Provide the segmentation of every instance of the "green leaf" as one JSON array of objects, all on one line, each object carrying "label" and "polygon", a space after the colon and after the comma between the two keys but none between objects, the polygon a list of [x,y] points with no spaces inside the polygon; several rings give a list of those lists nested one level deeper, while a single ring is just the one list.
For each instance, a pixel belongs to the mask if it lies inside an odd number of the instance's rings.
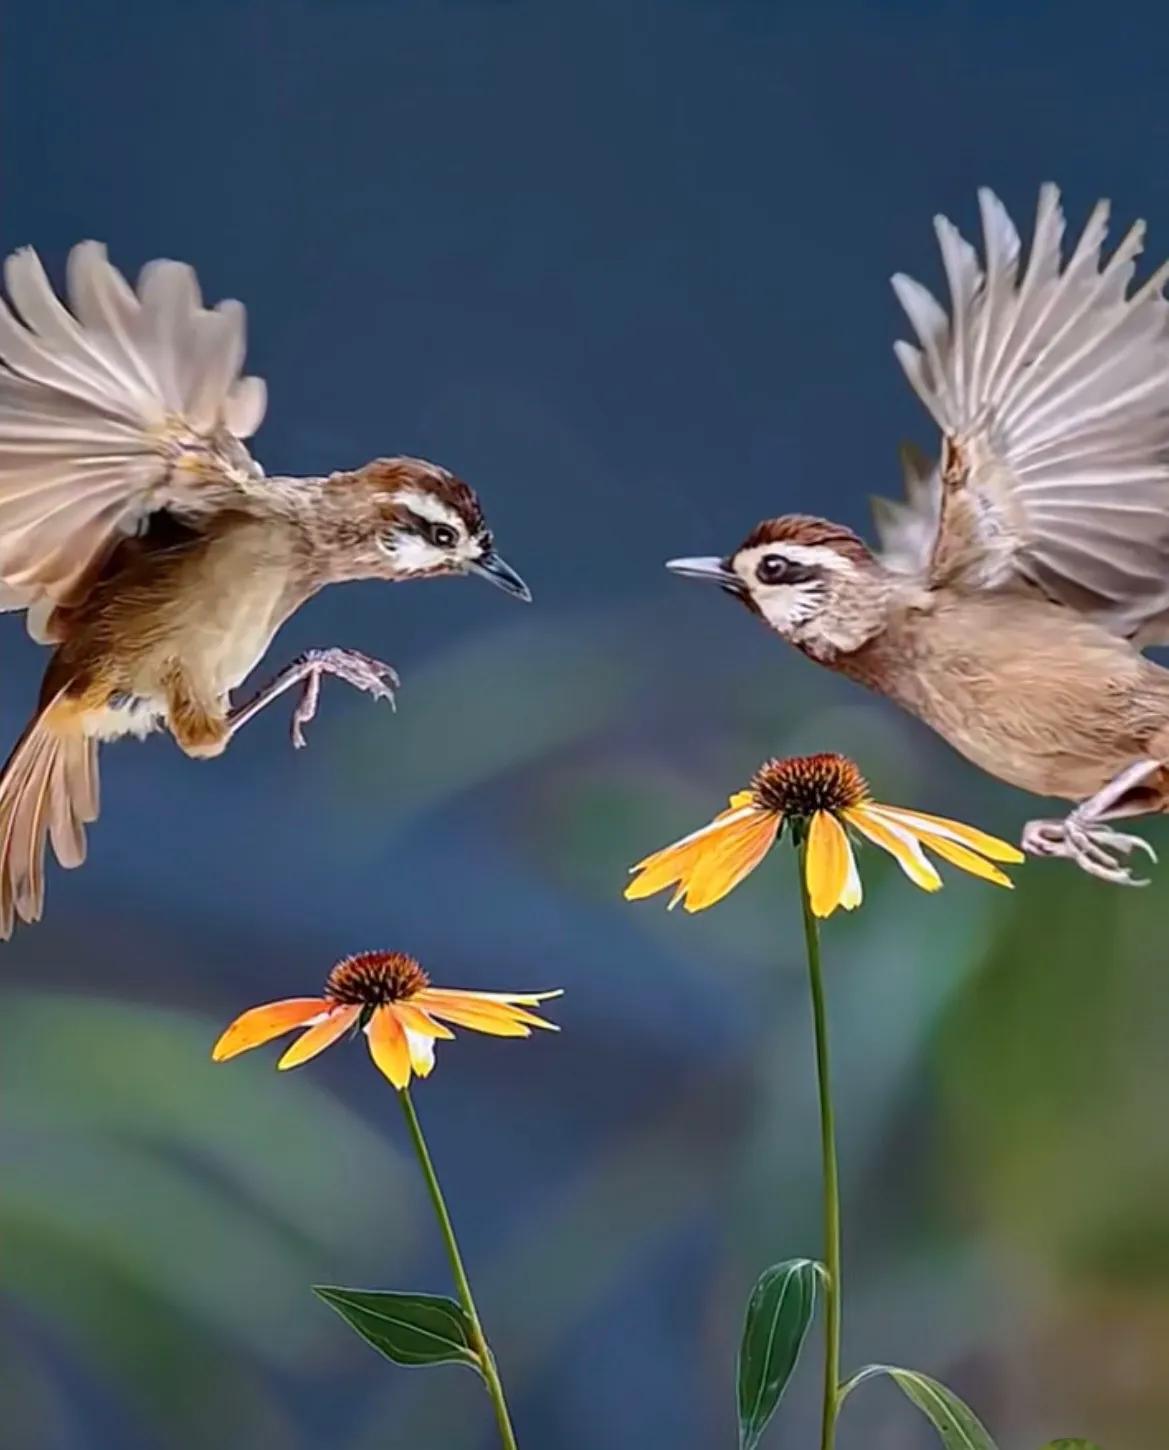
[{"label": "green leaf", "polygon": [[1060,1438],[1047,1443],[1041,1450],[1101,1450],[1095,1442],[1079,1438]]},{"label": "green leaf", "polygon": [[313,1292],[332,1308],[370,1345],[394,1362],[411,1367],[443,1363],[460,1363],[482,1372],[480,1357],[473,1347],[474,1338],[469,1318],[458,1302],[442,1296],[359,1290],[329,1286],[313,1286]]},{"label": "green leaf", "polygon": [[819,1265],[808,1259],[797,1259],[771,1266],[757,1281],[747,1307],[738,1363],[739,1450],[754,1450],[783,1393],[794,1370],[813,1315]]},{"label": "green leaf", "polygon": [[883,1365],[873,1365],[865,1368],[843,1386],[841,1400],[864,1380],[879,1374],[889,1375],[931,1422],[938,1433],[945,1450],[996,1450],[994,1442],[973,1411],[956,1395],[939,1382],[919,1372]]}]

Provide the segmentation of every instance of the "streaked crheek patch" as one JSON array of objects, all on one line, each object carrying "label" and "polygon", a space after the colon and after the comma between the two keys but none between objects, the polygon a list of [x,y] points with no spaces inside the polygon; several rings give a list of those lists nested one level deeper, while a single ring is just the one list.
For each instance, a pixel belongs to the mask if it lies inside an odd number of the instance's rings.
[{"label": "streaked crheek patch", "polygon": [[408,520],[386,531],[380,540],[381,547],[401,570],[412,573],[424,573],[440,570],[458,569],[478,560],[488,551],[489,541],[482,532],[472,533],[458,509],[437,495],[408,487],[392,495],[395,508],[433,525],[448,528],[454,533],[454,540],[449,546],[437,543]]},{"label": "streaked crheek patch", "polygon": [[[817,615],[828,596],[828,575],[835,574],[847,575],[855,572],[855,567],[828,547],[785,544],[759,545],[738,551],[731,561],[731,569],[741,580],[751,599],[768,623],[779,632],[789,638]],[[759,566],[767,558],[780,558],[801,569],[815,571],[812,577],[793,582],[765,583],[759,576]]]}]

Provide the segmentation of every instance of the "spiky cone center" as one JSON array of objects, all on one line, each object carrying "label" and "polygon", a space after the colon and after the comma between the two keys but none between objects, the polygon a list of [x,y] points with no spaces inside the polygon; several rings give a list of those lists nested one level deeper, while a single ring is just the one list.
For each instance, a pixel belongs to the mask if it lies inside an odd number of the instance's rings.
[{"label": "spiky cone center", "polygon": [[862,804],[870,798],[868,784],[852,761],[838,754],[822,753],[807,756],[771,760],[759,768],[752,780],[750,789],[755,802],[761,807],[786,819],[807,820],[821,810],[839,817],[844,811]]},{"label": "spiky cone center", "polygon": [[328,975],[324,994],[333,1002],[344,1005],[359,1005],[369,1010],[408,1000],[429,986],[429,979],[415,958],[404,953],[371,951],[348,957],[336,964]]}]

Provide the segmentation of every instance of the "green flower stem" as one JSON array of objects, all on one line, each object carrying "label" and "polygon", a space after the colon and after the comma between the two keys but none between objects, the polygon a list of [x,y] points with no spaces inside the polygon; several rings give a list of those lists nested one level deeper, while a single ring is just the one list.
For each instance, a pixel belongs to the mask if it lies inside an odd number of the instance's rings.
[{"label": "green flower stem", "polygon": [[401,1089],[399,1095],[415,1151],[425,1180],[450,1264],[459,1300],[470,1322],[473,1345],[479,1357],[485,1382],[493,1405],[502,1443],[506,1450],[519,1450],[508,1411],[502,1384],[493,1354],[485,1336],[462,1259],[451,1220],[408,1089]]},{"label": "green flower stem", "polygon": [[833,1450],[840,1399],[840,1332],[842,1299],[840,1201],[830,1069],[829,1046],[818,924],[811,907],[806,874],[806,837],[800,844],[795,857],[799,876],[814,1025],[821,1128],[821,1138],[825,1288],[825,1347],[821,1450]]}]

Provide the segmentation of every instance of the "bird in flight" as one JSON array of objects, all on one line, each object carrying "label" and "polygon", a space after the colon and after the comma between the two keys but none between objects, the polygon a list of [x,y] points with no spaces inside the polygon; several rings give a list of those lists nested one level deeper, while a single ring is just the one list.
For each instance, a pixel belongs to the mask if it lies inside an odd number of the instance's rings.
[{"label": "bird in flight", "polygon": [[1029,821],[1021,843],[1031,854],[1067,858],[1105,881],[1137,885],[1128,858],[1151,845],[1111,823],[1169,809],[1169,672],[1141,653],[1148,645],[1169,644],[1169,305],[1163,296],[1169,263],[1132,285],[1145,227],[1138,221],[1105,258],[1109,203],[1100,201],[1065,257],[1065,224],[1056,187],[1040,190],[1034,233],[1024,262],[1018,232],[995,194],[981,190],[982,257],[943,216],[935,223],[949,295],[948,311],[922,285],[900,274],[892,282],[918,340],[894,348],[909,380],[941,431],[940,455],[934,463],[912,450],[903,455],[907,501],[876,504],[879,551],[839,524],[799,513],[766,520],[726,557],[674,559],[667,568],[720,585],[812,660],[866,685],[916,715],[982,770],[1025,791],[1076,803],[1065,817]]},{"label": "bird in flight", "polygon": [[383,458],[325,477],[268,477],[244,445],[262,422],[267,395],[261,378],[243,376],[244,308],[235,300],[204,308],[193,269],[170,259],[149,263],[133,290],[96,242],[82,242],[67,259],[67,307],[57,298],[35,251],[18,250],[4,263],[8,306],[0,299],[0,610],[25,610],[31,636],[53,647],[36,711],[0,775],[0,937],[42,913],[46,840],[63,866],[78,866],[86,854],[85,826],[98,816],[98,743],[166,728],[186,753],[203,758],[221,753],[241,726],[286,689],[300,690],[291,731],[300,746],[325,674],[392,702],[396,676],[390,666],[349,649],[310,650],[247,703],[233,707],[230,696],[264,655],[279,626],[324,585],[353,579],[405,580],[472,573],[527,601],[528,587],[497,553],[476,494],[467,484],[436,464],[408,457]]}]

